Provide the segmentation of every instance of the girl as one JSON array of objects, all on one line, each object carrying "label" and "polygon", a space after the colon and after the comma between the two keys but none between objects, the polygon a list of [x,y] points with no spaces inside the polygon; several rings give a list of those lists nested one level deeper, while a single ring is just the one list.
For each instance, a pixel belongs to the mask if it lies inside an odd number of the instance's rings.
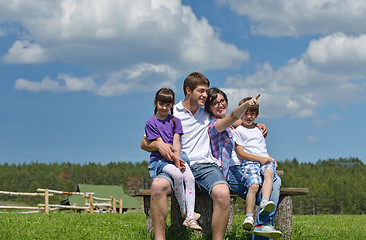
[{"label": "girl", "polygon": [[181,213],[184,219],[183,225],[195,230],[202,230],[197,221],[200,216],[198,213],[194,213],[195,199],[195,184],[194,177],[188,165],[188,157],[185,163],[180,156],[180,136],[183,132],[182,126],[180,120],[173,116],[173,105],[175,101],[175,97],[174,92],[171,89],[163,88],[157,91],[154,101],[155,108],[153,117],[148,120],[145,127],[146,138],[151,141],[163,141],[173,146],[175,158],[174,159],[174,163],[164,159],[158,151],[152,152],[150,156],[149,171],[151,177],[154,178],[161,173],[165,173],[171,176],[174,180],[174,191],[180,207]]}]

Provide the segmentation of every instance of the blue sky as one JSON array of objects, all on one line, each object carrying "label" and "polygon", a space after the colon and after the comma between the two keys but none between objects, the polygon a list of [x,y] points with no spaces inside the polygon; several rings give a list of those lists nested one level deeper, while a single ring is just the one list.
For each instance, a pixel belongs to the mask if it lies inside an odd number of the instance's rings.
[{"label": "blue sky", "polygon": [[0,163],[67,162],[84,164],[92,162],[105,164],[111,162],[126,161],[137,162],[149,159],[149,154],[139,148],[144,131],[145,122],[153,113],[153,96],[160,87],[169,87],[175,90],[178,100],[183,99],[182,86],[184,78],[193,71],[203,72],[209,79],[212,85],[221,88],[229,95],[229,107],[235,107],[241,98],[261,93],[259,122],[266,124],[270,131],[266,141],[269,153],[278,160],[297,158],[301,162],[314,162],[330,158],[357,157],[366,163],[366,151],[364,145],[366,134],[365,120],[366,97],[365,92],[366,64],[366,5],[357,0],[322,0],[242,1],[236,0],[192,1],[112,0],[108,1],[88,0],[33,1],[21,0],[12,2],[0,0]]}]

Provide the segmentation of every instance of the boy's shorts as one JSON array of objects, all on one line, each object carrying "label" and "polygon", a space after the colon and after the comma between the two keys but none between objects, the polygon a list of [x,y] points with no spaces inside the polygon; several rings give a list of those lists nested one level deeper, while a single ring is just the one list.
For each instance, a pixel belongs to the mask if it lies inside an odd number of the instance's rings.
[{"label": "boy's shorts", "polygon": [[258,185],[262,186],[263,183],[263,179],[264,171],[270,168],[272,171],[273,176],[275,172],[275,167],[274,162],[263,165],[257,162],[251,162],[249,163],[247,162],[243,164],[243,171],[244,173],[243,178],[245,178],[245,187],[249,187],[254,184],[258,184]]}]

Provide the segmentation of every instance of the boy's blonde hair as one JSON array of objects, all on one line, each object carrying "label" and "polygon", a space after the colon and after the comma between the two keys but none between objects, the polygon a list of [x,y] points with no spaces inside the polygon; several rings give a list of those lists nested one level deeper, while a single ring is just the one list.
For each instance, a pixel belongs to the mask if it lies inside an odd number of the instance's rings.
[{"label": "boy's blonde hair", "polygon": [[[259,104],[255,105],[257,106],[249,106],[247,110],[248,111],[255,112],[257,116],[259,113]],[[253,98],[251,97],[247,97],[243,99],[239,102],[239,106],[240,105]]]}]

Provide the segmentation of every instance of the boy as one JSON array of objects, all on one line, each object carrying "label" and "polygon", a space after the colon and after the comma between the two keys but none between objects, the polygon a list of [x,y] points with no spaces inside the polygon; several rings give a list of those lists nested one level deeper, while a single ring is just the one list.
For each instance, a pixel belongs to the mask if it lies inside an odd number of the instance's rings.
[{"label": "boy", "polygon": [[[273,211],[276,207],[274,202],[269,200],[271,195],[272,189],[273,179],[276,167],[276,162],[272,157],[268,155],[265,140],[260,129],[255,126],[254,122],[259,113],[259,105],[249,107],[241,119],[242,121],[241,125],[233,131],[233,136],[235,143],[235,147],[236,153],[239,159],[243,160],[243,165],[244,175],[246,179],[245,184],[248,189],[246,200],[246,218],[243,224],[243,229],[251,230],[254,224],[253,213],[257,193],[262,182],[262,176],[264,179],[262,189],[262,200],[260,204],[260,215],[263,216],[267,215]],[[239,105],[251,99],[249,96],[240,101]]]}]

